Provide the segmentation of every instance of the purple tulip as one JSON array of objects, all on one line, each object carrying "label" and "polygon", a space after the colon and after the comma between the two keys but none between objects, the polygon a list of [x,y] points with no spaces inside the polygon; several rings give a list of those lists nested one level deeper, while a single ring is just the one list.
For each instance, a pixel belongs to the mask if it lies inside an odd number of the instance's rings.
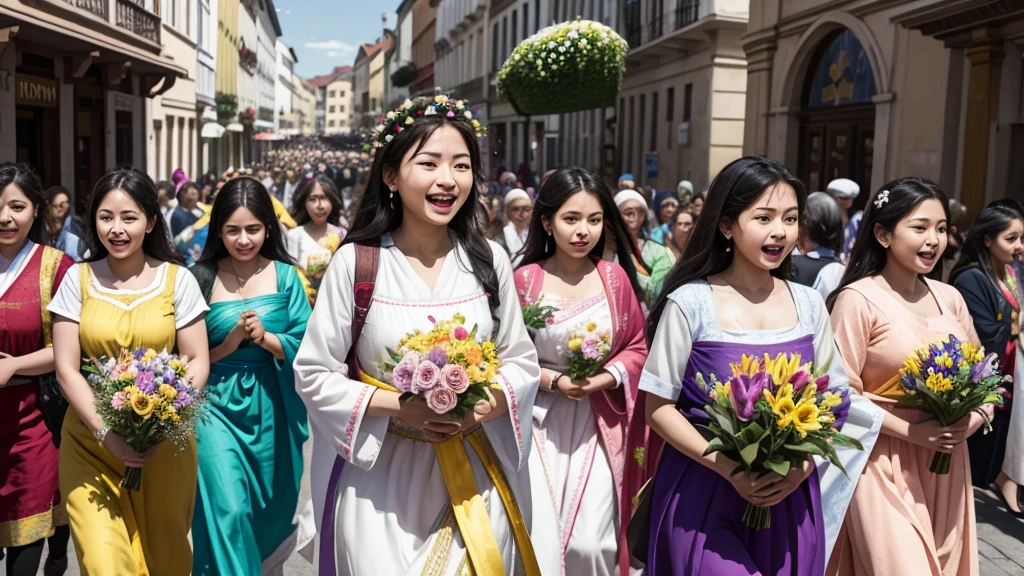
[{"label": "purple tulip", "polygon": [[971,367],[970,376],[970,381],[973,383],[977,383],[993,376],[996,374],[996,365],[997,355],[993,352],[981,362]]},{"label": "purple tulip", "polygon": [[756,403],[761,396],[764,389],[770,385],[770,377],[763,370],[752,377],[745,375],[734,376],[730,381],[732,403],[738,417],[743,421],[749,421],[754,415]]},{"label": "purple tulip", "polygon": [[815,379],[815,383],[819,394],[827,390],[830,380],[829,375],[825,374]]},{"label": "purple tulip", "polygon": [[789,383],[792,385],[794,390],[799,390],[811,381],[812,375],[806,370],[802,369],[795,372],[790,378]]}]

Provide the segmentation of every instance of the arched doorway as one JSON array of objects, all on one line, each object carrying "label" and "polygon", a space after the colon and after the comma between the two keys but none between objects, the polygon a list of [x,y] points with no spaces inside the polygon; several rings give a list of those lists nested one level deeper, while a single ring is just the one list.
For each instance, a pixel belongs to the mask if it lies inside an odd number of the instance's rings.
[{"label": "arched doorway", "polygon": [[824,191],[828,183],[835,178],[849,178],[861,185],[861,194],[854,206],[861,208],[869,196],[873,166],[875,107],[871,99],[876,93],[874,76],[868,56],[858,38],[849,29],[841,29],[827,36],[819,45],[808,68],[802,93],[800,123],[800,147],[798,173],[810,191]]}]

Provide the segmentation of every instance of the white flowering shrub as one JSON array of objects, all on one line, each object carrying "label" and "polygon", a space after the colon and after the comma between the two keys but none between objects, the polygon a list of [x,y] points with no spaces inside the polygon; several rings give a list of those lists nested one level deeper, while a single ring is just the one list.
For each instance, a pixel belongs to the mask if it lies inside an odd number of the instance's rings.
[{"label": "white flowering shrub", "polygon": [[498,75],[498,88],[500,98],[511,103],[520,115],[538,115],[564,113],[613,106],[621,89],[628,43],[611,28],[601,23],[587,20],[575,20],[544,28],[518,45],[504,64]]}]

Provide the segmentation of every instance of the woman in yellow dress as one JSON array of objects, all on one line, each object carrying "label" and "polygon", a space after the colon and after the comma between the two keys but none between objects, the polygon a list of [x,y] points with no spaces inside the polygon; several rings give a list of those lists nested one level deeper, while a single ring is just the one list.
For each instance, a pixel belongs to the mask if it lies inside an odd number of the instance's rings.
[{"label": "woman in yellow dress", "polygon": [[[191,572],[192,554],[187,535],[192,522],[197,476],[197,458],[194,441],[183,451],[168,441],[140,454],[107,427],[95,410],[92,390],[80,371],[83,357],[115,356],[123,349],[150,348],[177,352],[191,359],[188,369],[194,386],[202,388],[209,373],[208,346],[204,314],[208,309],[194,277],[181,267],[169,241],[153,182],[143,173],[129,168],[111,170],[95,185],[90,202],[88,239],[94,257],[71,268],[49,308],[55,319],[53,334],[56,370],[62,388],[71,405],[64,420],[60,458],[60,489],[65,498],[79,564],[85,576],[185,576]],[[119,484],[126,466],[145,467],[140,491],[126,491]]]}]

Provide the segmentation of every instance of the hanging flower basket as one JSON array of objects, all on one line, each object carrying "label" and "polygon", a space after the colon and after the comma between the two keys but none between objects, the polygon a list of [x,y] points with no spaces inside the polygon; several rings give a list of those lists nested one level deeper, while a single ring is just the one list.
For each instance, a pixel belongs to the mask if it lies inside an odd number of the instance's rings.
[{"label": "hanging flower basket", "polygon": [[586,20],[576,20],[551,26],[541,30],[517,46],[498,74],[499,97],[510,103],[519,114],[526,116],[565,113],[614,106],[621,89],[628,43],[612,29],[598,22]]}]

